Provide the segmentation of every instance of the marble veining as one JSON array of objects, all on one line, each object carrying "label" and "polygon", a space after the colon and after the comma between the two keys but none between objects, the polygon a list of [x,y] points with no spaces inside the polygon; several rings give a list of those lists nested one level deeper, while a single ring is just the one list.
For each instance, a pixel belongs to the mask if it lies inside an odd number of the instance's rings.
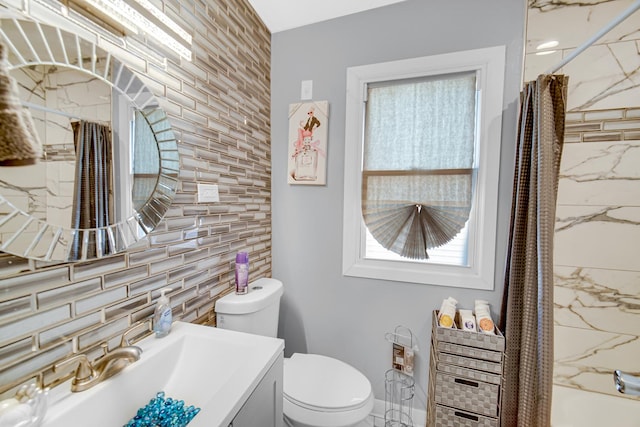
[{"label": "marble veining", "polygon": [[603,179],[612,180],[635,180],[640,179],[640,171],[636,168],[630,168],[626,165],[630,162],[630,155],[640,159],[640,142],[630,142],[628,143],[598,144],[593,146],[592,151],[583,156],[585,158],[568,159],[568,162],[574,161],[575,163],[565,164],[566,168],[561,172],[560,179],[568,179],[580,182],[599,180]]},{"label": "marble veining", "polygon": [[557,345],[554,372],[554,383],[577,388],[583,390],[594,391],[621,397],[628,397],[618,393],[612,386],[612,369],[620,369],[633,372],[637,369],[637,360],[635,356],[640,350],[640,338],[636,335],[627,335],[556,326],[556,344],[569,341],[571,345]]},{"label": "marble veining", "polygon": [[626,218],[622,218],[616,213],[625,207],[617,206],[612,206],[610,207],[605,207],[595,212],[592,212],[581,215],[559,218],[557,222],[558,225],[555,230],[557,233],[571,228],[577,225],[592,222],[606,222],[620,224],[640,225],[640,222]]},{"label": "marble veining", "polygon": [[[640,87],[640,65],[638,40],[633,41],[610,43],[599,46],[592,46],[585,56],[576,58],[575,63],[567,65],[565,72],[570,75],[583,75],[584,79],[579,80],[569,89],[569,95],[573,100],[570,109],[575,110],[583,110],[604,105],[612,98],[614,99],[619,96],[630,95]],[[606,68],[613,71],[605,80],[601,76],[601,68]]]},{"label": "marble veining", "polygon": [[593,6],[599,4],[609,3],[617,0],[594,0],[590,1],[560,0],[529,0],[528,5],[528,9],[536,9],[545,12],[556,10],[560,8],[569,7],[576,7]]},{"label": "marble veining", "polygon": [[[623,397],[615,390],[612,379],[612,370],[619,369],[636,372],[640,369],[637,357],[640,352],[640,264],[638,257],[640,250],[640,172],[637,166],[640,161],[640,141],[593,142],[565,143],[562,156],[557,206],[554,260],[554,288],[555,353],[554,382],[561,385]],[[598,115],[604,117],[618,117],[621,124],[626,114],[604,114],[604,110]],[[627,126],[640,128],[640,123],[627,122]],[[579,128],[579,123],[572,122],[570,127]],[[604,126],[599,125],[600,132],[604,133]]]},{"label": "marble veining", "polygon": [[555,324],[561,326],[565,326],[609,332],[618,332],[628,334],[637,334],[640,329],[640,296],[636,290],[640,276],[640,272],[613,272],[606,270],[581,267],[576,268],[556,266],[555,271]]},{"label": "marble veining", "polygon": [[[637,105],[638,93],[640,86],[640,26],[636,13],[623,21],[557,72],[569,76],[568,102],[568,111],[578,111],[596,109],[610,109]],[[525,77],[525,80],[533,80],[539,75],[555,67],[562,60],[608,24],[632,4],[633,0],[529,0]],[[559,42],[559,46],[545,50],[545,55],[537,55],[537,45],[554,39]]]}]

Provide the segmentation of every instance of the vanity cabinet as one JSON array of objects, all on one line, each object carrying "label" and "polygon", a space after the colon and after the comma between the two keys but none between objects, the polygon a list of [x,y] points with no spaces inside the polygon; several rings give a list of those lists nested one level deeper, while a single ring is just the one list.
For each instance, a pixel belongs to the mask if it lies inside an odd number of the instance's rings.
[{"label": "vanity cabinet", "polygon": [[242,407],[229,426],[230,427],[283,427],[283,396],[282,392],[283,380],[283,354],[281,353]]},{"label": "vanity cabinet", "polygon": [[429,395],[427,409],[427,427],[500,427],[500,407],[502,391],[505,338],[496,327],[496,335],[442,327],[438,326],[437,314],[434,310],[431,345],[429,379]]}]

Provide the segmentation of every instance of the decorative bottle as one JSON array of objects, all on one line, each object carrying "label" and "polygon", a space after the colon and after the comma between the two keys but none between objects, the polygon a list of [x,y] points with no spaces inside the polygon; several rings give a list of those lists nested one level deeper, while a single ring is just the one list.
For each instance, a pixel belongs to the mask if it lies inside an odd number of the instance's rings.
[{"label": "decorative bottle", "polygon": [[438,313],[439,326],[443,327],[452,328],[454,323],[456,308],[458,301],[451,297],[444,300]]},{"label": "decorative bottle", "polygon": [[247,294],[248,292],[249,261],[248,254],[247,252],[238,252],[236,256],[235,271],[235,276],[236,294]]},{"label": "decorative bottle", "polygon": [[316,148],[311,145],[310,137],[304,137],[303,146],[300,152],[295,156],[295,169],[294,178],[298,181],[313,181],[317,180],[318,152]]},{"label": "decorative bottle", "polygon": [[477,321],[478,329],[480,332],[495,335],[495,326],[491,316],[489,303],[484,300],[475,300],[475,313]]}]

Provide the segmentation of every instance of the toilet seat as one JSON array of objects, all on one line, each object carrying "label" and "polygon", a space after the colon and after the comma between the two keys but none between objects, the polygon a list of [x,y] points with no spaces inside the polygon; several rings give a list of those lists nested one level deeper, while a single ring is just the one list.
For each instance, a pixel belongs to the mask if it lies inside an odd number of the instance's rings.
[{"label": "toilet seat", "polygon": [[331,426],[352,425],[364,419],[372,410],[374,400],[370,383],[364,375],[351,366],[341,361],[322,355],[294,353],[290,359],[285,359],[284,364],[283,392],[284,398],[284,412],[286,416],[305,425],[324,426]]}]

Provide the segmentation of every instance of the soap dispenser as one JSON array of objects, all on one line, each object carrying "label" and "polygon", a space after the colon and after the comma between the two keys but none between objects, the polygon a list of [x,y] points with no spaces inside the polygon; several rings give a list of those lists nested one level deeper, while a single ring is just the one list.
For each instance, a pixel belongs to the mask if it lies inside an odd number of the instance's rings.
[{"label": "soap dispenser", "polygon": [[157,339],[167,336],[170,332],[172,321],[172,311],[169,298],[165,294],[166,292],[170,292],[172,288],[166,288],[161,290],[161,295],[158,301],[154,314],[154,331]]}]

